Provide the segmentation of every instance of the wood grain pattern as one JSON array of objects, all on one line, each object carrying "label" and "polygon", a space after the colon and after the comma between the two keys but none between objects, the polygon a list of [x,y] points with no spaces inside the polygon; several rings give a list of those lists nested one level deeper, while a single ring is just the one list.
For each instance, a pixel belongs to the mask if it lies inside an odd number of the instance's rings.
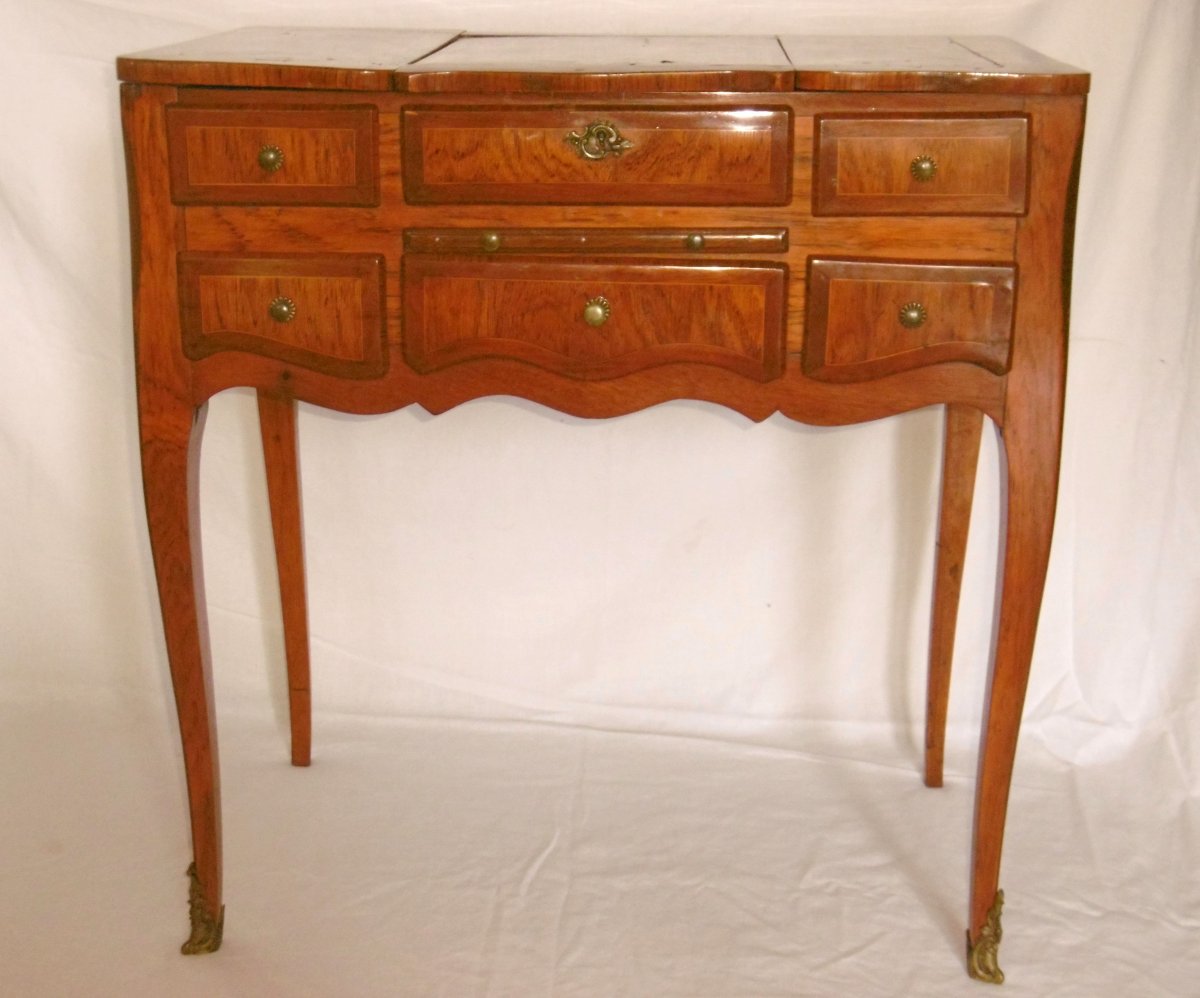
[{"label": "wood grain pattern", "polygon": [[[386,366],[383,296],[383,258],[368,254],[264,256],[231,256],[203,253],[182,253],[178,262],[183,350],[193,360],[226,350],[260,353],[343,377],[362,378],[378,375]],[[281,297],[293,302],[296,315],[289,321],[277,321],[270,313],[271,303]]]},{"label": "wood grain pattern", "polygon": [[[784,341],[784,291],[788,271],[781,265],[706,262],[702,264],[550,261],[527,257],[498,260],[411,255],[404,260],[405,360],[421,374],[470,360],[504,358],[524,361],[574,379],[608,379],[663,364],[684,362],[722,367],[757,381],[779,377],[782,372]],[[585,305],[601,296],[612,311],[603,325],[593,327],[584,320]]]},{"label": "wood grain pattern", "polygon": [[[808,281],[808,318],[803,370],[811,376],[836,381],[868,379],[924,365],[957,361],[977,364],[999,375],[1007,369],[1011,343],[1015,273],[1013,267],[933,263],[918,264],[878,261],[810,259]],[[900,323],[900,311],[909,303],[917,303],[926,311],[926,319],[914,329]]]},{"label": "wood grain pattern", "polygon": [[[183,751],[199,909],[209,924],[220,925],[223,919],[221,821],[218,752],[200,542],[198,495],[200,443],[206,406],[194,397],[190,368],[177,339],[176,251],[181,231],[181,212],[170,203],[164,106],[174,98],[174,88],[145,88],[126,84],[121,89],[122,118],[128,168],[133,258],[135,344],[139,437],[147,521]],[[184,945],[184,952],[194,952],[197,924],[193,917],[193,936]]]},{"label": "wood grain pattern", "polygon": [[[781,204],[790,199],[790,112],[788,108],[637,109],[597,104],[593,106],[526,108],[499,107],[464,110],[414,109],[403,114],[404,181],[407,199],[413,203],[654,204]],[[566,141],[569,133],[584,134],[591,124],[610,121],[633,147],[599,160],[587,160]]]},{"label": "wood grain pattern", "polygon": [[1012,365],[1008,378],[1001,434],[1006,472],[1004,546],[999,609],[976,797],[969,941],[977,944],[998,889],[1000,859],[1015,753],[1047,567],[1056,505],[1066,372],[1069,273],[1085,102],[1080,98],[1057,100],[1031,99],[1031,176],[1038,177],[1039,189],[1018,237],[1017,261],[1022,273],[1022,290],[1017,300]]},{"label": "wood grain pattern", "polygon": [[[377,150],[377,110],[372,106],[344,106],[335,110],[318,106],[269,109],[171,107],[167,116],[173,199],[179,204],[262,204],[373,205],[379,202]],[[263,168],[258,161],[260,151],[271,146],[282,154],[282,166],[273,172]]]},{"label": "wood grain pattern", "polygon": [[[814,214],[1024,214],[1027,205],[1027,119],[1023,116],[997,116],[929,118],[892,118],[876,114],[856,117],[824,116],[818,117],[815,139]],[[915,159],[928,156],[937,164],[933,178],[919,181],[910,170]]]}]

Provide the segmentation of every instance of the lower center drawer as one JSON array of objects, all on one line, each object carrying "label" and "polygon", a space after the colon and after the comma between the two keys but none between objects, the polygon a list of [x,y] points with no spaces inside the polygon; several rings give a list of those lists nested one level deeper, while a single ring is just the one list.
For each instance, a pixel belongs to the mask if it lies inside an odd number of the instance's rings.
[{"label": "lower center drawer", "polygon": [[639,261],[564,261],[560,259],[452,257],[410,253],[404,257],[404,358],[412,368],[424,374],[472,359],[513,359],[577,379],[608,379],[674,361],[722,367],[762,382],[781,376],[785,351],[786,265],[772,263]]}]

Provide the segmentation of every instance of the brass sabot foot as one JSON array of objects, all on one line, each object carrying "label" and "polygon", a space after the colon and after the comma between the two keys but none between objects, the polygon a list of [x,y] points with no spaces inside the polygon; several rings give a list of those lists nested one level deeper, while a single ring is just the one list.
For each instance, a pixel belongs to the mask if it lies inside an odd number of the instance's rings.
[{"label": "brass sabot foot", "polygon": [[967,967],[970,977],[987,983],[1000,984],[1004,983],[1004,975],[998,965],[998,948],[1002,937],[1001,916],[1004,899],[1003,890],[996,892],[994,903],[989,910],[978,940],[972,945],[969,931],[967,937]]},{"label": "brass sabot foot", "polygon": [[203,892],[194,863],[188,867],[188,875],[190,879],[189,896],[189,913],[191,925],[191,933],[189,939],[181,946],[181,952],[186,955],[215,952],[222,943],[224,906],[214,919]]}]

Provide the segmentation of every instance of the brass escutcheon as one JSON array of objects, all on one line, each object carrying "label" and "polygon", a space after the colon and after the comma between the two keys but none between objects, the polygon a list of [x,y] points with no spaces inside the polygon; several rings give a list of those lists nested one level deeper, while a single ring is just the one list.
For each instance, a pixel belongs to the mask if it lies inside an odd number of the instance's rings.
[{"label": "brass escutcheon", "polygon": [[575,149],[581,157],[590,160],[600,160],[611,154],[618,157],[626,150],[632,147],[633,143],[620,135],[615,125],[606,121],[596,121],[589,124],[582,135],[574,131],[565,136],[565,141]]}]

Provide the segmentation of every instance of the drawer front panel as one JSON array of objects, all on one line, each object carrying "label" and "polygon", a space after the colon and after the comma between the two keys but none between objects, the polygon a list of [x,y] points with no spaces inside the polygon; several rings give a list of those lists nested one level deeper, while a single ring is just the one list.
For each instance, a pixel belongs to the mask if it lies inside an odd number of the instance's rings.
[{"label": "drawer front panel", "polygon": [[364,378],[382,374],[386,367],[383,291],[384,262],[382,256],[366,255],[251,257],[186,252],[179,259],[180,306],[184,353],[197,360],[221,351],[232,350],[267,356],[340,377]]},{"label": "drawer front panel", "polygon": [[404,260],[405,327],[404,358],[422,374],[472,359],[499,358],[521,360],[576,379],[609,379],[670,362],[689,362],[721,367],[762,382],[779,376],[783,370],[787,268],[781,264],[706,263],[700,264],[547,261],[535,258],[487,260],[413,254]]},{"label": "drawer front panel", "polygon": [[178,204],[255,204],[378,205],[377,111],[371,107],[252,110],[171,106],[167,112],[172,198]]},{"label": "drawer front panel", "polygon": [[790,199],[791,115],[787,108],[753,109],[622,110],[618,107],[523,109],[499,108],[461,110],[411,109],[404,114],[404,179],[406,198],[412,203],[492,203],[742,205],[784,204]]},{"label": "drawer front panel", "polygon": [[1021,116],[962,118],[909,118],[820,116],[815,131],[813,206],[815,214],[930,214],[1021,215],[1027,210],[1027,117]]},{"label": "drawer front panel", "polygon": [[812,259],[809,266],[807,320],[803,366],[805,374],[830,381],[859,381],[933,364],[957,361],[973,363],[999,375],[1009,368],[1016,274],[1014,266],[923,264]]}]

